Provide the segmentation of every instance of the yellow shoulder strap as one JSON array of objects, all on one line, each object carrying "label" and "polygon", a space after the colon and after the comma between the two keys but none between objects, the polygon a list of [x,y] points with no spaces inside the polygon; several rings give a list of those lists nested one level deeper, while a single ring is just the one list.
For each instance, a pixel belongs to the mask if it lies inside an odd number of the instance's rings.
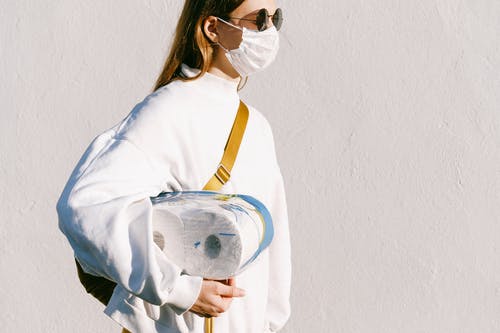
[{"label": "yellow shoulder strap", "polygon": [[210,190],[217,191],[229,180],[231,171],[235,161],[248,119],[249,113],[247,106],[240,99],[239,107],[232,128],[225,146],[223,155],[215,173],[214,174],[204,187],[203,190]]},{"label": "yellow shoulder strap", "polygon": [[[235,161],[248,119],[249,113],[247,106],[240,100],[239,106],[232,128],[225,146],[223,155],[215,173],[204,187],[203,190],[210,190],[217,191],[229,180],[231,171]],[[213,318],[205,318],[204,325],[204,333],[213,333]]]}]

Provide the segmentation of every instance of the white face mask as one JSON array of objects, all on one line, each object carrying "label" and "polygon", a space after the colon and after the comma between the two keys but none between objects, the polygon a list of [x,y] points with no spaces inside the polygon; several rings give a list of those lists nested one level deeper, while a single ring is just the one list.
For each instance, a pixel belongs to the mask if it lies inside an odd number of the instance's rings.
[{"label": "white face mask", "polygon": [[239,27],[219,18],[219,20],[236,28],[242,31],[242,41],[237,49],[229,50],[217,42],[225,51],[225,55],[236,71],[243,77],[262,70],[269,66],[275,58],[279,49],[279,35],[274,25],[263,31],[259,31],[248,29],[245,27]]}]

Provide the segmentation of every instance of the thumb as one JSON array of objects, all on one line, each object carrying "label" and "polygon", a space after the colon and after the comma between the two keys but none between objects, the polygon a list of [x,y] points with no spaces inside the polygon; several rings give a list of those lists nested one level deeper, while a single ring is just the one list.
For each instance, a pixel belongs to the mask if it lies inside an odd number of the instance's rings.
[{"label": "thumb", "polygon": [[240,297],[245,296],[245,290],[242,289],[235,286],[230,286],[221,284],[220,288],[219,295],[229,297]]}]

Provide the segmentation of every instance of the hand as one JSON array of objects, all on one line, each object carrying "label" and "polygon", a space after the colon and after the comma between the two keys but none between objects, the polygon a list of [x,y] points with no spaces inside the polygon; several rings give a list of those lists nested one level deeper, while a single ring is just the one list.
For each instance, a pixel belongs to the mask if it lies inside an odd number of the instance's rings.
[{"label": "hand", "polygon": [[241,297],[245,295],[245,290],[236,287],[235,278],[230,278],[227,280],[213,280],[203,279],[201,290],[197,300],[189,310],[190,311],[202,317],[217,317],[222,313],[228,310],[233,297]]}]

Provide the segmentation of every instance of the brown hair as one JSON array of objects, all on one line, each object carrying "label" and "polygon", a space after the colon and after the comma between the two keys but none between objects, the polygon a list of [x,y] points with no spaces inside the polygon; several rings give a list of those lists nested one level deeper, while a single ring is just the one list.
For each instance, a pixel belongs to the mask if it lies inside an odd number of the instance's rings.
[{"label": "brown hair", "polygon": [[[223,19],[228,19],[229,14],[239,6],[245,0],[186,0],[176,28],[172,46],[163,68],[155,84],[153,91],[175,80],[181,80],[185,81],[194,80],[205,74],[208,70],[213,58],[213,51],[212,42],[205,36],[202,25],[204,19],[211,15],[220,17]],[[181,64],[184,63],[190,67],[199,69],[200,71],[196,76],[190,77],[185,77],[181,71]]]}]

